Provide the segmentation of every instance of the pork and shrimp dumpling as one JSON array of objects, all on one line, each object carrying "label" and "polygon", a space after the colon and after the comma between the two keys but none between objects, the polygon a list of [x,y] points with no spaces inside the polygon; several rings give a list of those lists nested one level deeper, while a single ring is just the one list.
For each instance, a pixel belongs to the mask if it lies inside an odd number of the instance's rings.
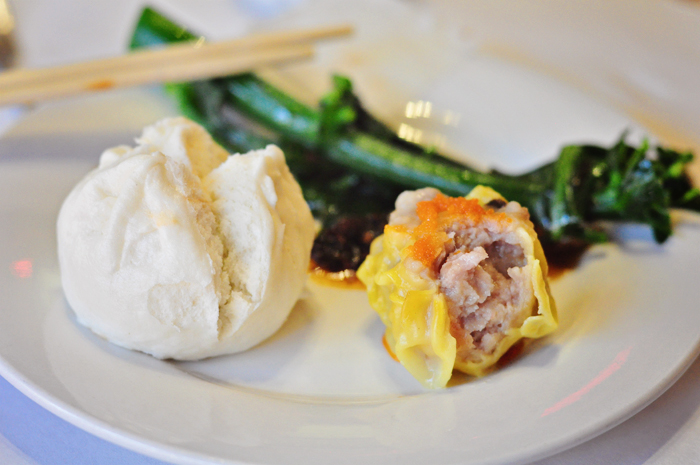
[{"label": "pork and shrimp dumpling", "polygon": [[527,211],[516,202],[507,202],[497,191],[478,185],[465,197],[450,198],[431,188],[403,192],[396,200],[396,206],[382,235],[372,243],[370,254],[358,271],[358,277],[366,285],[370,304],[377,311],[386,327],[385,340],[398,359],[418,381],[430,388],[445,387],[454,369],[476,376],[483,376],[515,342],[524,337],[537,338],[552,332],[557,326],[556,310],[546,281],[547,263]]}]

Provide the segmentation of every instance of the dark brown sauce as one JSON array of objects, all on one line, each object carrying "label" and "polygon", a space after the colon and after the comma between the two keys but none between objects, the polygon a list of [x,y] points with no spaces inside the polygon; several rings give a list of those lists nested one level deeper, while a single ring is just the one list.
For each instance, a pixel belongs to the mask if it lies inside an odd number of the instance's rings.
[{"label": "dark brown sauce", "polygon": [[343,273],[357,270],[368,254],[371,242],[382,233],[387,220],[386,215],[369,214],[369,215],[346,216],[342,217],[329,227],[322,230],[316,238],[312,249],[311,258],[318,268],[330,273]]},{"label": "dark brown sauce", "polygon": [[548,279],[555,279],[578,266],[584,253],[585,253],[591,245],[583,242],[567,242],[565,243],[549,243],[543,244],[544,253],[549,266],[548,275]]},{"label": "dark brown sauce", "polygon": [[505,367],[510,365],[519,359],[524,352],[526,345],[529,340],[525,339],[520,339],[507,350],[495,364],[495,369],[499,370]]},{"label": "dark brown sauce", "polygon": [[358,279],[354,270],[330,271],[324,269],[320,267],[312,260],[309,269],[309,275],[313,281],[319,284],[348,289],[365,289],[364,284]]}]

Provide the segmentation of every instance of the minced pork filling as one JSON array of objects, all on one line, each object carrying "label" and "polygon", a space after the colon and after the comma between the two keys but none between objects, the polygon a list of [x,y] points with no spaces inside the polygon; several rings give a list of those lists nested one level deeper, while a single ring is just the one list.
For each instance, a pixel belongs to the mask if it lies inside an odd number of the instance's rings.
[{"label": "minced pork filling", "polygon": [[492,353],[509,328],[518,327],[531,313],[534,302],[534,293],[525,269],[527,265],[523,250],[508,231],[497,233],[481,230],[477,234],[459,225],[453,225],[453,241],[444,261],[439,268],[438,277],[441,292],[445,295],[451,322],[450,331],[457,341],[457,357],[462,360],[478,361],[481,354]]},{"label": "minced pork filling", "polygon": [[430,279],[435,279],[446,299],[450,320],[450,330],[457,343],[457,358],[462,361],[480,361],[482,355],[492,353],[510,328],[519,327],[532,312],[536,302],[530,277],[531,271],[526,259],[517,231],[522,222],[529,222],[529,212],[517,203],[496,199],[483,206],[475,199],[445,197],[432,187],[402,193],[397,200],[395,211],[391,214],[389,224],[407,227],[414,239],[413,245],[409,246],[407,266]]}]

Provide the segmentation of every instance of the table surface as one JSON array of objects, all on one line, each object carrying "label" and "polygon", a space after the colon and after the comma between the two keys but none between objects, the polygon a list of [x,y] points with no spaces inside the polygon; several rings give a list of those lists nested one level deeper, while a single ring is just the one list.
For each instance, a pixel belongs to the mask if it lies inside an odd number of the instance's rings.
[{"label": "table surface", "polygon": [[[576,3],[565,0],[541,0],[522,2],[489,0],[415,1],[409,2],[433,15],[453,20],[485,50],[555,77],[615,105],[653,131],[663,142],[685,146],[700,154],[700,8],[697,2],[678,0],[594,0]],[[700,360],[696,360],[678,382],[648,407],[619,426],[585,443],[536,464],[700,464]],[[145,2],[138,0],[114,2],[87,0],[24,0],[14,2],[21,62],[25,66],[48,66],[120,53],[134,18]],[[130,451],[90,435],[46,411],[0,377],[0,463],[10,465],[49,464],[154,464],[163,462]],[[245,29],[256,20],[296,6],[304,0],[159,0],[155,6],[192,15],[193,21],[224,37],[232,25]],[[22,117],[23,109],[0,109],[0,130]],[[693,167],[694,176],[700,174],[697,162]]]}]

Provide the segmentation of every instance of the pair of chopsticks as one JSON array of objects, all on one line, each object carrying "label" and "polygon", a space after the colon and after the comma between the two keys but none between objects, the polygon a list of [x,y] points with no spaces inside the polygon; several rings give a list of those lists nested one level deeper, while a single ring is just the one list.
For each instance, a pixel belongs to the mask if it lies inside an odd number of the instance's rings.
[{"label": "pair of chopsticks", "polygon": [[249,71],[260,67],[313,57],[313,41],[343,36],[352,32],[352,28],[346,25],[294,31],[264,34],[210,44],[203,40],[173,45],[161,49],[138,51],[127,55],[52,68],[34,69],[14,69],[0,73],[0,106],[10,104],[29,103],[93,91],[161,82],[178,82],[216,77]]}]

